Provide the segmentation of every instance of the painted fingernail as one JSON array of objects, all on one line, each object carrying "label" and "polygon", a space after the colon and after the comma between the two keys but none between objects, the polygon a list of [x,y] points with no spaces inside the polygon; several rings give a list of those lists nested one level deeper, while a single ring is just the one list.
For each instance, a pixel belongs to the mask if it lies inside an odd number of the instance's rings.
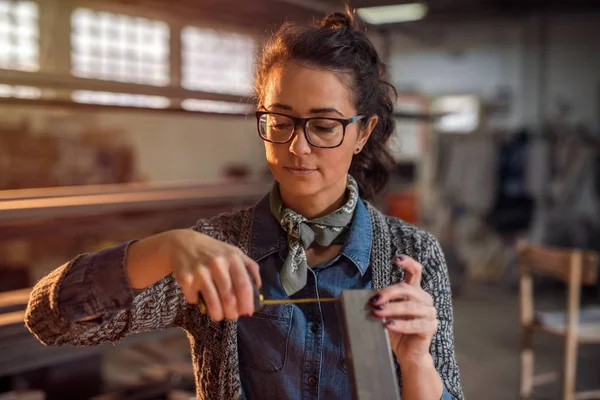
[{"label": "painted fingernail", "polygon": [[375,303],[380,299],[380,295],[378,294],[377,294],[372,297],[371,297],[370,301],[371,303]]},{"label": "painted fingernail", "polygon": [[400,262],[404,261],[404,257],[401,255],[396,256],[394,257],[394,261],[399,262]]},{"label": "painted fingernail", "polygon": [[395,322],[394,320],[388,320],[386,323],[387,325],[392,326],[396,323]]},{"label": "painted fingernail", "polygon": [[383,310],[384,306],[385,305],[374,305],[372,306],[375,310],[379,310],[379,311]]}]

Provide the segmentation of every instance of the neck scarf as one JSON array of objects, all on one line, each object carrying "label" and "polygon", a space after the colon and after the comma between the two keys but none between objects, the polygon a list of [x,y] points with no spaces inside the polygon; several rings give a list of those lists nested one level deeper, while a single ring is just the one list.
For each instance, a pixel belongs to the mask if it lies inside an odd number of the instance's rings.
[{"label": "neck scarf", "polygon": [[310,220],[283,205],[279,189],[279,185],[276,181],[270,193],[270,210],[287,234],[288,244],[288,254],[280,275],[282,285],[288,296],[294,294],[306,285],[308,268],[306,250],[314,241],[323,247],[343,243],[347,235],[349,228],[359,196],[357,183],[349,174],[346,189],[346,203],[335,211],[327,215]]}]

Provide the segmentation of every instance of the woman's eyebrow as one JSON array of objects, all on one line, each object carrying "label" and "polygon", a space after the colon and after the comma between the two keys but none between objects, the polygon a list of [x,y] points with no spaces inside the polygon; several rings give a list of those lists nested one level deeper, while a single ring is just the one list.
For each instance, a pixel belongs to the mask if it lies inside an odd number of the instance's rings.
[{"label": "woman's eyebrow", "polygon": [[344,117],[346,117],[341,112],[334,108],[318,108],[314,109],[310,109],[309,111],[311,114],[315,114],[332,113],[336,113],[341,116]]},{"label": "woman's eyebrow", "polygon": [[[309,110],[310,115],[311,114],[316,114],[335,113],[343,117],[345,117],[343,113],[342,113],[336,109],[331,107],[323,107],[321,108],[313,108]],[[289,111],[293,111],[293,107],[289,105],[280,103],[273,103],[266,108],[268,109],[275,108]]]},{"label": "woman's eyebrow", "polygon": [[273,108],[277,108],[290,111],[293,111],[293,107],[290,106],[285,104],[279,103],[273,103],[267,107],[268,109]]}]

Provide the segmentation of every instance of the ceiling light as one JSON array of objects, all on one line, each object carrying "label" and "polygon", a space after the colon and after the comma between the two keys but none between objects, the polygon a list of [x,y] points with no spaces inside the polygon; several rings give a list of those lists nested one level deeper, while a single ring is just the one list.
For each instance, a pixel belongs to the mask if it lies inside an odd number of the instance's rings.
[{"label": "ceiling light", "polygon": [[387,6],[369,7],[356,9],[358,14],[366,23],[377,25],[382,24],[405,22],[420,20],[426,16],[428,8],[425,3],[411,3],[407,4],[393,5]]}]

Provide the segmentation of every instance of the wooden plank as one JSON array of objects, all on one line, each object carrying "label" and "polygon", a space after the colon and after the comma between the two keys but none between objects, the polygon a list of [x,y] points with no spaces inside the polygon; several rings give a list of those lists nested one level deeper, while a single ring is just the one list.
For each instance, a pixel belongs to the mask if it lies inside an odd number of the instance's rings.
[{"label": "wooden plank", "polygon": [[346,355],[353,400],[400,400],[399,386],[388,334],[387,330],[381,320],[374,317],[368,304],[369,299],[376,292],[369,290],[348,290],[343,292],[340,298],[341,311],[345,335]]},{"label": "wooden plank", "polygon": [[532,326],[534,318],[533,301],[533,282],[531,274],[527,268],[520,267],[520,294],[519,298],[520,306],[521,353],[520,388],[520,399],[525,400],[531,398],[533,389],[534,363],[534,354],[532,346]]},{"label": "wooden plank", "polygon": [[[221,213],[252,206],[257,200],[248,199],[247,201],[223,202],[186,207],[178,207],[174,205],[169,209],[163,208],[158,210],[107,214],[99,216],[77,216],[65,218],[47,218],[35,220],[27,220],[22,222],[14,221],[0,223],[0,240],[14,240],[18,238],[41,238],[55,235],[58,231],[66,239],[81,236],[99,236],[111,237],[115,240],[126,241],[136,237],[142,232],[155,232],[192,227],[200,219],[212,217]],[[120,226],[119,231],[115,232],[114,226]]]},{"label": "wooden plank", "polygon": [[567,308],[567,325],[564,346],[564,367],[563,396],[564,400],[574,400],[577,365],[579,320],[581,288],[582,268],[583,261],[581,251],[573,251],[569,271],[568,305]]},{"label": "wooden plank", "polygon": [[101,215],[145,210],[145,211],[175,207],[198,206],[212,204],[225,201],[230,202],[237,200],[243,201],[262,197],[270,189],[270,184],[254,182],[232,185],[186,187],[181,189],[172,188],[161,190],[120,193],[96,194],[51,198],[38,198],[0,201],[0,224],[12,221],[24,221],[50,217],[54,219],[59,218]]},{"label": "wooden plank", "polygon": [[[569,271],[573,250],[569,249],[538,246],[523,242],[518,245],[519,257],[521,265],[536,274],[552,277],[559,279],[568,284],[570,277]],[[595,285],[598,278],[598,254],[593,251],[582,251],[582,276],[581,280],[583,285]]]},{"label": "wooden plank", "polygon": [[[208,189],[233,188],[238,187],[241,191],[248,187],[246,182],[232,183],[224,183],[217,181],[213,182],[198,180],[179,180],[175,181],[138,182],[103,184],[96,184],[76,186],[66,186],[4,190],[0,190],[0,201],[7,200],[33,199],[42,198],[67,197],[86,195],[130,193],[144,192],[148,193],[167,190],[200,189]],[[250,183],[253,185],[260,185],[267,187],[272,184],[271,180],[257,181]]]},{"label": "wooden plank", "polygon": [[0,294],[0,318],[3,313],[7,313],[20,310],[24,310],[28,302],[31,288],[21,289],[12,291],[2,292]]},{"label": "wooden plank", "polygon": [[[101,354],[110,349],[114,349],[116,344],[108,343],[98,346],[84,347],[76,347],[70,346],[64,347],[44,346],[28,331],[24,324],[24,311],[0,315],[0,377],[18,374],[40,368],[89,357],[95,354]],[[130,335],[121,341],[116,346],[124,348],[153,340],[159,340],[177,337],[184,337],[184,333],[179,329],[169,329],[165,330],[149,332]]]},{"label": "wooden plank", "polygon": [[0,330],[4,326],[16,325],[20,325],[20,326],[24,325],[25,310],[19,310],[21,311],[16,311],[0,314]]}]

